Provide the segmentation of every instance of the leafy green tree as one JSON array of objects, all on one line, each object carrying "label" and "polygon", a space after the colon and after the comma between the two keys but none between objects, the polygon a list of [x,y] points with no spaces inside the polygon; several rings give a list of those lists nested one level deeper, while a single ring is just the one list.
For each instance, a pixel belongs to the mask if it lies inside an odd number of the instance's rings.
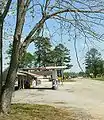
[{"label": "leafy green tree", "polygon": [[86,53],[85,61],[86,65],[86,73],[89,77],[90,76],[91,72],[96,79],[97,74],[101,74],[103,71],[103,64],[102,66],[103,63],[102,62],[101,55],[98,51],[97,49],[93,48],[91,49],[89,49],[91,50]]},{"label": "leafy green tree", "polygon": [[25,52],[23,59],[22,57],[21,63],[19,67],[32,67],[34,63],[34,57],[31,53],[27,52],[26,54]]},{"label": "leafy green tree", "polygon": [[98,66],[97,70],[100,72],[98,73],[100,76],[104,75],[104,59],[103,61],[102,59],[98,61],[99,68]]},{"label": "leafy green tree", "polygon": [[82,71],[78,73],[78,76],[83,77],[85,77],[85,72],[82,72]]},{"label": "leafy green tree", "polygon": [[38,67],[39,66],[46,66],[48,63],[48,55],[51,50],[51,43],[49,38],[45,37],[38,37],[35,41],[34,40],[35,44],[36,49],[35,54],[37,57],[36,58]]},{"label": "leafy green tree", "polygon": [[69,67],[73,66],[69,64],[71,59],[70,58],[70,51],[62,44],[58,44],[60,45],[57,45],[53,51],[51,51],[49,55],[49,59],[50,63],[54,63],[53,64],[58,66],[67,65]]},{"label": "leafy green tree", "polygon": [[[70,58],[70,51],[62,44],[57,45],[51,52],[50,50],[50,52],[48,56],[49,56],[48,59],[48,63],[51,65],[61,66],[65,65],[69,68],[70,68],[73,66],[69,64],[71,59]],[[63,70],[59,70],[57,71],[59,76],[63,76],[62,71]]]},{"label": "leafy green tree", "polygon": [[[23,57],[22,58],[20,63],[19,68],[24,67],[31,67],[35,64],[36,60],[35,58],[36,56],[31,54],[30,52],[25,52]],[[7,57],[4,59],[11,59],[12,49],[13,47],[11,42],[9,45],[9,47],[7,51],[6,50]],[[9,64],[8,62],[7,64]]]},{"label": "leafy green tree", "polygon": [[70,77],[70,76],[69,72],[64,72],[64,78],[67,79]]},{"label": "leafy green tree", "polygon": [[74,78],[78,77],[78,73],[72,72],[68,72],[64,73],[64,74],[69,77]]}]

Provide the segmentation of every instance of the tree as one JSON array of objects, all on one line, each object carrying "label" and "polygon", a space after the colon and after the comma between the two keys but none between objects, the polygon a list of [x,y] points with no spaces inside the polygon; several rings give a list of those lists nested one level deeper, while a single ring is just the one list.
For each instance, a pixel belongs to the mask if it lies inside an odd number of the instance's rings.
[{"label": "tree", "polygon": [[37,55],[37,62],[38,66],[46,66],[47,65],[47,61],[48,57],[47,59],[48,56],[47,56],[50,51],[51,45],[49,38],[45,37],[39,37],[34,41],[36,48],[35,54]]},{"label": "tree", "polygon": [[21,62],[19,66],[20,68],[23,67],[21,68],[26,67],[32,67],[36,61],[34,61],[35,59],[33,55],[31,53],[27,52],[26,52],[21,60]]},{"label": "tree", "polygon": [[66,65],[71,67],[69,64],[71,59],[70,58],[70,52],[63,44],[59,44],[53,49],[54,50],[50,52],[49,55],[49,63],[53,63],[54,65],[59,66]]},{"label": "tree", "polygon": [[[1,107],[2,105],[1,101],[2,97],[2,78],[3,80],[2,71],[2,44],[3,40],[2,42],[3,36],[3,30],[4,20],[9,10],[10,5],[12,0],[4,1],[6,0],[1,0],[0,3],[0,109]],[[1,108],[0,111],[1,112],[2,109]]]},{"label": "tree", "polygon": [[22,0],[18,0],[17,5],[17,17],[16,26],[14,34],[13,48],[12,51],[11,60],[8,72],[6,79],[6,81],[4,85],[2,87],[1,99],[0,101],[1,107],[0,105],[1,109],[0,107],[1,112],[6,113],[8,113],[10,111],[10,107],[12,95],[14,88],[15,81],[17,70],[19,63],[20,59],[19,61],[19,56],[20,58],[22,57],[20,53],[19,55],[19,53],[21,34],[22,32],[25,19],[26,12],[29,4],[31,2],[28,0],[26,1]]},{"label": "tree", "polygon": [[90,77],[91,72],[96,79],[97,74],[98,74],[102,71],[103,67],[102,62],[101,55],[98,51],[97,49],[93,48],[91,49],[89,49],[91,50],[86,53],[85,61],[86,63],[86,72]]},{"label": "tree", "polygon": [[72,72],[65,72],[64,74],[67,78],[72,77],[70,78],[74,78],[78,77],[78,73]]},{"label": "tree", "polygon": [[[57,66],[62,66],[66,65],[68,67],[66,68],[70,68],[73,66],[69,64],[71,59],[70,58],[70,52],[63,44],[59,44],[51,51],[50,52],[48,55],[48,64],[51,64]],[[58,70],[57,73],[58,71],[58,75],[63,77],[63,70]]]},{"label": "tree", "polygon": [[[35,64],[36,60],[36,56],[31,54],[32,53],[28,52],[25,51],[24,55],[21,60],[19,67],[19,68],[23,67],[21,68],[26,67],[31,67]],[[4,59],[9,59],[10,61],[13,47],[11,43],[10,42],[8,50],[6,51],[7,57]],[[8,62],[7,64],[9,64]]]},{"label": "tree", "polygon": [[81,72],[78,73],[78,76],[83,77],[85,77],[85,73],[81,71]]},{"label": "tree", "polygon": [[[39,36],[40,33],[41,35],[41,31],[48,20],[55,19],[53,20],[58,21],[59,25],[61,20],[62,21],[64,22],[60,25],[64,28],[64,30],[70,31],[73,30],[74,26],[77,30],[79,30],[81,35],[86,37],[87,35],[88,39],[92,37],[96,39],[100,38],[99,39],[101,40],[102,36],[101,37],[97,37],[100,35],[96,34],[88,23],[97,24],[102,25],[99,23],[99,19],[103,19],[103,10],[101,7],[101,3],[103,7],[103,2],[100,1],[100,5],[97,1],[86,1],[86,4],[80,0],[76,1],[77,0],[69,0],[71,1],[65,0],[61,1],[59,0],[55,0],[54,2],[50,0],[40,1],[34,1],[34,4],[30,3],[33,1],[31,0],[17,0],[17,8],[16,21],[16,25],[13,37],[13,46],[10,64],[5,84],[2,87],[2,95],[0,103],[1,103],[1,108],[2,112],[7,113],[10,111],[10,107],[12,95],[13,92],[16,75],[20,62],[25,52],[24,52],[30,43]],[[24,41],[22,38],[23,30],[25,22],[26,16],[26,12],[27,14],[29,9],[30,11],[33,8],[38,11],[35,11],[36,15],[37,13],[41,16],[34,26],[32,28],[24,39]],[[95,3],[93,8],[91,10],[91,7],[93,4],[94,3]],[[100,17],[98,16],[99,12],[102,16]],[[95,19],[98,18],[98,21],[95,22]],[[76,20],[75,15],[77,15],[78,16]],[[81,5],[76,5],[77,3]],[[78,23],[75,25],[76,21]],[[9,1],[11,0],[7,0]],[[40,15],[39,13],[40,11]],[[70,16],[70,20],[69,18]]]},{"label": "tree", "polygon": [[99,64],[98,62],[99,65],[99,69],[98,67],[99,74],[100,76],[104,75],[104,60],[100,59],[102,60],[99,60]]},{"label": "tree", "polygon": [[64,75],[65,79],[69,79],[71,77],[69,73],[70,72],[64,72]]}]

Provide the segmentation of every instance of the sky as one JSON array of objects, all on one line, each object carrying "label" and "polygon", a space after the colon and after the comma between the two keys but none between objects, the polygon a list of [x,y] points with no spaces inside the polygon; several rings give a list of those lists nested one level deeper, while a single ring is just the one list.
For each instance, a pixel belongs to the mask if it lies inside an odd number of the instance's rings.
[{"label": "sky", "polygon": [[[46,22],[48,27],[50,31],[50,32],[46,29],[46,26],[44,32],[44,36],[50,37],[50,33],[53,35],[50,39],[52,43],[53,47],[54,46],[60,43],[64,44],[69,50],[70,48],[71,64],[74,66],[68,71],[73,72],[77,72],[81,71],[78,65],[75,52],[74,44],[75,36],[74,31],[75,33],[73,26],[72,28],[72,32],[70,36],[69,33],[64,30],[66,29],[57,29],[60,28],[60,24],[56,22],[57,21],[51,19]],[[77,42],[76,44],[78,57],[80,64],[84,71],[85,71],[85,63],[84,65],[85,59],[85,55],[88,50],[88,49],[89,46],[89,49],[93,47],[97,47],[95,48],[98,49],[99,53],[100,51],[102,55],[102,58],[104,58],[103,42],[98,42],[92,39],[92,42],[88,41],[87,40],[88,44],[88,47],[84,44],[85,42],[85,38],[79,34],[82,34],[77,32],[79,31],[75,31],[78,33],[78,37],[76,38]],[[6,53],[5,53],[9,46],[9,41],[13,41],[13,32],[15,28],[16,17],[15,16],[15,12],[11,11],[9,11],[9,13],[7,17],[6,18],[4,26],[4,36],[5,38],[3,42],[3,68],[4,70],[7,66],[7,62],[10,60],[4,58],[7,56]],[[32,12],[31,14],[29,13],[26,17],[26,19],[23,32],[22,34],[22,38],[23,40],[26,36],[37,22],[38,22],[41,16],[39,13],[40,13],[40,10],[37,6],[37,11],[34,12],[36,13],[34,17],[35,18],[31,17],[33,14]],[[95,31],[97,33],[103,34],[104,29],[103,26],[99,26],[94,24],[89,24]],[[27,50],[28,51],[32,53],[34,52],[34,44],[30,44]],[[72,16],[68,15],[69,19],[72,19]],[[95,22],[99,22],[97,19]],[[15,4],[13,9],[15,9]],[[85,25],[85,23],[82,24]],[[68,28],[68,26],[65,27]],[[62,38],[61,36],[62,33]],[[62,16],[64,16],[63,14]],[[91,20],[90,18],[89,20]]]}]

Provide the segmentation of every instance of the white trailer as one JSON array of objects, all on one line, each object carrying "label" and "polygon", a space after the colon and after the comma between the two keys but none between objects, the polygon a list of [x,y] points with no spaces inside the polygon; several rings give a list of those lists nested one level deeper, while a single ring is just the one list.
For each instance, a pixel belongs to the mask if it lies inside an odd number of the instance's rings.
[{"label": "white trailer", "polygon": [[[48,66],[48,67],[23,68],[20,70],[27,71],[27,72],[25,72],[26,74],[30,74],[30,73],[35,76],[35,77],[38,76],[38,74],[31,73],[31,70],[33,72],[35,70],[35,71],[38,71],[38,73],[40,72],[41,73],[42,71],[44,72],[44,71],[48,70],[48,71],[51,71],[52,73],[51,75],[52,75],[52,78],[51,79],[52,79],[52,89],[55,89],[56,90],[58,88],[58,76],[57,76],[57,70],[62,70],[62,74],[63,74],[63,70],[67,68],[67,66]],[[24,72],[23,72],[24,73]],[[63,75],[62,76],[63,76]]]}]

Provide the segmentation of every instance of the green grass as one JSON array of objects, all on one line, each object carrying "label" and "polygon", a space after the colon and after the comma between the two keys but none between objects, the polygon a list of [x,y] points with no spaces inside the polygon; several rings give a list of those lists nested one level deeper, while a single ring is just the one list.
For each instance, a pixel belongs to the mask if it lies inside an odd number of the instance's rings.
[{"label": "green grass", "polygon": [[14,104],[13,106],[12,104],[11,112],[10,114],[6,116],[7,115],[3,116],[0,116],[0,120],[72,120],[76,120],[76,118],[74,119],[72,116],[73,113],[70,111],[65,110],[61,109],[46,105],[39,105],[35,104],[37,105],[25,104]]},{"label": "green grass", "polygon": [[94,80],[104,81],[104,77],[97,77],[95,78],[91,78]]}]

